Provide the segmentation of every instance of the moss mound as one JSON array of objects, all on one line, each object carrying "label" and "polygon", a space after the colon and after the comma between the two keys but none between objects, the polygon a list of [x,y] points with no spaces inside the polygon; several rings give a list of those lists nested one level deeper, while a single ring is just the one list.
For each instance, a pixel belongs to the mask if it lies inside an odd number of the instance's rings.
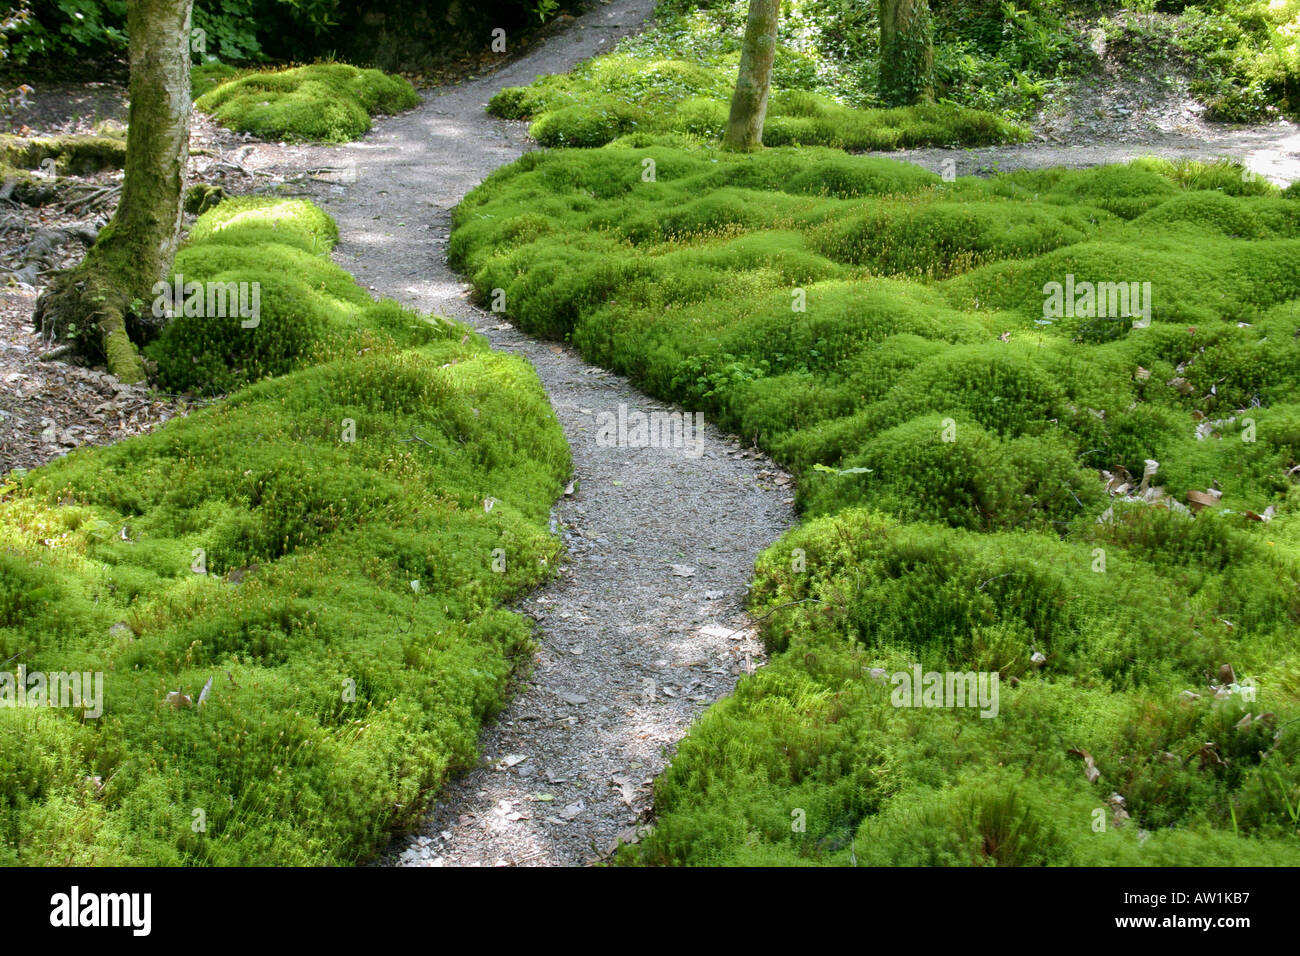
[{"label": "moss mound", "polygon": [[[570,73],[542,77],[529,86],[504,88],[489,101],[488,112],[506,119],[533,119],[529,134],[544,146],[598,147],[631,133],[686,136],[711,141],[719,139],[725,129],[735,67],[713,69],[685,60],[612,53],[586,62]],[[763,141],[767,146],[812,145],[851,150],[888,150],[927,145],[986,145],[1024,140],[1028,134],[1023,129],[989,113],[948,104],[937,104],[891,109],[853,109],[823,95],[800,89],[780,89],[779,82],[768,109]]]},{"label": "moss mound", "polygon": [[[83,449],[3,486],[0,511],[0,654],[21,657],[28,673],[86,671],[103,675],[102,714],[83,708],[0,707],[0,862],[10,865],[327,865],[353,863],[383,849],[392,833],[414,823],[448,776],[473,764],[480,723],[500,706],[508,678],[529,647],[529,625],[502,607],[542,580],[558,550],[546,517],[569,469],[568,449],[541,387],[526,362],[495,353],[467,329],[419,318],[392,301],[372,302],[341,270],[299,244],[333,235],[327,216],[299,201],[231,202],[211,211],[177,261],[178,272],[262,283],[264,311],[257,329],[195,317],[176,319],[154,352],[194,378],[271,376],[149,434],[106,448]],[[345,330],[353,346],[316,365],[306,359],[320,342]]]},{"label": "moss mound", "polygon": [[361,69],[343,64],[317,64],[278,71],[247,73],[216,84],[197,98],[196,106],[232,129],[249,132],[266,139],[333,143],[358,139],[370,129],[373,114],[393,114],[418,104],[420,98],[407,80],[372,69]]},{"label": "moss mound", "polygon": [[199,217],[173,265],[172,287],[183,290],[179,308],[174,295],[156,300],[149,307],[177,313],[144,352],[156,365],[158,382],[171,391],[210,394],[228,392],[247,383],[379,344],[412,347],[447,335],[451,325],[382,303],[374,303],[349,275],[327,258],[338,234],[333,220],[305,200],[250,197],[227,200]]},{"label": "moss mound", "polygon": [[[946,182],[906,164],[818,149],[772,149],[742,157],[636,134],[604,148],[531,154],[489,178],[457,210],[450,252],[485,300],[497,288],[520,325],[572,341],[593,359],[759,443],[795,472],[806,521],[761,558],[752,596],[773,659],[697,723],[656,788],[657,827],[623,861],[687,864],[1164,865],[1293,863],[1300,732],[1295,630],[1300,621],[1300,321],[1294,203],[1227,166],[1141,162],[1092,170],[1052,170]],[[914,669],[998,679],[997,716],[968,707],[898,704],[892,677]],[[1051,282],[1074,289],[1070,311],[1051,309]]]},{"label": "moss mound", "polygon": [[[126,145],[125,135],[71,135],[28,138],[0,133],[0,165],[27,170],[48,169],[58,175],[88,175],[107,169],[122,169],[125,163]],[[52,169],[46,161],[53,162]]]}]

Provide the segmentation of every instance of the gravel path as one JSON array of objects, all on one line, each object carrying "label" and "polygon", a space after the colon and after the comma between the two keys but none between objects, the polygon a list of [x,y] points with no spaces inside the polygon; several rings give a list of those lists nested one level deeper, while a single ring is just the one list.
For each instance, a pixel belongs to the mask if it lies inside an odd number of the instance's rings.
[{"label": "gravel path", "polygon": [[[471,323],[497,348],[523,355],[535,365],[573,450],[576,487],[554,508],[553,519],[569,550],[557,577],[525,601],[522,609],[539,622],[539,648],[531,673],[520,680],[506,709],[481,737],[482,764],[447,787],[421,831],[397,842],[384,862],[397,865],[577,865],[601,858],[620,839],[634,841],[650,816],[650,786],[693,721],[708,705],[730,692],[739,674],[759,663],[761,651],[742,609],[755,555],[793,523],[791,479],[761,456],[706,426],[698,449],[603,447],[596,441],[598,416],[620,411],[669,412],[612,374],[588,365],[566,346],[536,341],[467,302],[468,287],[444,260],[452,209],[483,177],[530,149],[523,124],[487,117],[483,106],[498,89],[569,69],[640,28],[655,0],[614,0],[600,5],[521,58],[492,73],[431,94],[420,107],[399,117],[380,119],[366,140],[341,147],[259,147],[246,164],[292,177],[336,216],[341,235],[335,259],[378,294]],[[1296,178],[1295,126],[1280,124],[1243,132],[1156,128],[1142,110],[1102,130],[1076,120],[1085,113],[1127,117],[1099,94],[1086,93],[1064,110],[1070,125],[1099,132],[1079,146],[1061,145],[1047,122],[1037,143],[983,150],[920,150],[888,154],[939,170],[952,158],[959,175],[1022,167],[1095,165],[1137,155],[1252,158],[1258,171],[1283,182]],[[1158,108],[1183,110],[1182,98],[1164,97]]]},{"label": "gravel path", "polygon": [[485,102],[500,87],[530,82],[538,73],[563,72],[641,26],[654,0],[618,0],[598,7],[537,49],[495,73],[431,95],[417,110],[380,122],[363,142],[330,149],[292,148],[276,160],[319,172],[312,191],[338,221],[341,237],[335,259],[376,292],[418,308],[456,317],[479,328],[497,348],[523,355],[535,365],[573,450],[575,487],[554,509],[553,522],[569,549],[558,576],[524,602],[522,610],[539,621],[539,648],[530,675],[518,682],[507,708],[481,738],[482,765],[447,788],[422,832],[396,843],[387,862],[402,865],[580,865],[607,851],[619,837],[634,839],[650,804],[650,784],[692,722],[708,705],[730,692],[740,673],[758,663],[760,650],[742,610],[755,555],[793,524],[792,483],[777,467],[706,424],[699,443],[679,448],[603,447],[597,443],[598,415],[671,410],[637,392],[619,377],[585,364],[570,348],[531,339],[466,302],[468,286],[447,266],[444,255],[452,207],[487,174],[530,149],[522,123],[505,123],[484,114]]}]

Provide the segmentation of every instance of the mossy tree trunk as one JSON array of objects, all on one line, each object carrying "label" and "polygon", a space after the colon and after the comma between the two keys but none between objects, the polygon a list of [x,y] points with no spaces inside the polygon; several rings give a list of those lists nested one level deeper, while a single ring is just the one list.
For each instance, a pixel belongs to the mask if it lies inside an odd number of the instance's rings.
[{"label": "mossy tree trunk", "polygon": [[781,0],[750,0],[746,31],[742,46],[738,77],[731,105],[728,126],[723,138],[723,147],[730,150],[749,151],[760,149],[772,74]]},{"label": "mossy tree trunk", "polygon": [[192,0],[129,0],[128,13],[130,60],[128,138],[122,195],[116,213],[79,265],[59,275],[36,304],[35,327],[53,344],[72,344],[79,355],[106,362],[110,372],[125,382],[139,382],[146,374],[132,338],[143,339],[154,321],[148,306],[152,301],[152,286],[169,272],[178,244],[190,125],[190,36]]},{"label": "mossy tree trunk", "polygon": [[887,106],[899,106],[932,101],[934,93],[933,74],[933,26],[927,0],[879,0],[880,46],[880,94]]}]

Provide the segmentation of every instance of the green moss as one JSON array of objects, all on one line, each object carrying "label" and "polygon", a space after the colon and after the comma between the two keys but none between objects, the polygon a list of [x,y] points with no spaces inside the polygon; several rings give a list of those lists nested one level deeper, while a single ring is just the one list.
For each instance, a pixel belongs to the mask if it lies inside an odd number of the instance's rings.
[{"label": "green moss", "polygon": [[[1139,163],[1093,170],[1048,170],[945,182],[908,164],[817,149],[773,149],[743,157],[633,134],[609,148],[534,153],[488,178],[457,210],[450,252],[483,298],[502,288],[510,316],[526,328],[572,341],[586,356],[758,443],[795,472],[806,522],[761,557],[751,595],[772,659],[694,727],[656,788],[657,828],[624,862],[762,864],[1139,865],[1275,862],[1294,859],[1297,731],[1296,626],[1300,619],[1300,413],[1300,286],[1294,203],[1224,167]],[[908,671],[919,662],[926,670],[996,672],[1002,684],[997,719],[958,709],[897,708],[871,670]],[[1078,281],[1150,283],[1151,325],[1112,315],[1045,317],[1046,284]],[[1259,702],[1216,698],[1206,681],[1226,661],[1259,682]],[[1151,459],[1156,504],[1110,496],[1102,471],[1136,486]],[[1094,833],[1095,808],[1113,822],[1110,793],[1125,796],[1129,819]],[[1220,490],[1219,505],[1191,512],[1188,491]],[[1071,747],[1092,753],[1101,776],[1090,782]],[[1238,728],[1246,713],[1274,713],[1260,729]],[[1225,764],[1196,756],[1212,740]]]},{"label": "green moss", "polygon": [[48,159],[54,163],[52,170],[55,174],[83,176],[109,169],[122,169],[125,165],[126,139],[124,134],[69,135],[29,138],[0,133],[0,164],[28,170],[41,170]]},{"label": "green moss", "polygon": [[233,244],[254,245],[259,239],[244,230],[270,230],[276,238],[261,240],[295,245],[310,252],[327,253],[338,239],[337,227],[328,215],[307,200],[249,196],[230,200],[200,217],[190,230],[187,243],[193,245],[212,240]]},{"label": "green moss", "polygon": [[263,138],[332,143],[358,139],[370,128],[372,114],[393,114],[416,105],[420,98],[407,80],[375,70],[329,63],[277,71],[249,73],[219,84],[198,97],[195,105],[234,130],[250,132]]},{"label": "green moss", "polygon": [[[172,391],[225,392],[262,377],[278,375],[326,357],[377,344],[416,345],[448,333],[449,325],[423,321],[411,313],[398,320],[385,308],[377,311],[368,294],[344,271],[327,259],[338,229],[327,215],[305,200],[246,197],[226,201],[199,217],[174,263],[172,282],[195,283],[203,304],[181,309],[145,351],[156,364],[159,383]],[[171,303],[161,299],[149,304],[165,310]],[[237,314],[237,304],[250,314]],[[193,293],[184,293],[187,304]]]},{"label": "green moss", "polygon": [[222,187],[201,183],[196,183],[187,189],[183,202],[184,210],[190,214],[199,215],[213,208],[228,197]]},{"label": "green moss", "polygon": [[[175,320],[151,349],[169,380],[210,388],[263,379],[151,433],[109,447],[81,449],[4,487],[0,514],[0,660],[20,656],[28,670],[100,672],[104,675],[103,715],[83,721],[77,710],[0,708],[0,860],[9,864],[188,865],[331,865],[352,863],[383,850],[393,832],[413,824],[448,777],[473,765],[481,722],[501,706],[508,680],[529,646],[529,624],[503,607],[547,576],[558,546],[547,530],[548,510],[569,472],[568,447],[533,371],[524,361],[492,352],[482,338],[443,320],[422,318],[391,301],[375,302],[324,257],[335,231],[329,217],[299,200],[231,201],[205,214],[175,266],[185,277],[262,283],[262,311],[257,328],[195,316]],[[178,707],[166,702],[171,691],[190,697]]]},{"label": "green moss", "polygon": [[[530,118],[532,137],[545,146],[597,147],[634,132],[693,137],[716,142],[725,127],[731,90],[724,77],[734,76],[735,70],[711,70],[687,60],[648,58],[617,52],[585,62],[570,74],[542,77],[529,87],[508,87],[494,95],[487,109],[502,118]],[[1028,134],[1022,129],[993,115],[948,104],[931,104],[907,108],[858,110],[807,90],[776,90],[769,103],[763,141],[766,146],[816,145],[855,150],[886,150],[925,145],[986,145],[1023,140]]]},{"label": "green moss", "polygon": [[249,71],[239,69],[229,64],[217,62],[193,64],[191,71],[191,97],[196,99],[210,92],[218,86]]}]

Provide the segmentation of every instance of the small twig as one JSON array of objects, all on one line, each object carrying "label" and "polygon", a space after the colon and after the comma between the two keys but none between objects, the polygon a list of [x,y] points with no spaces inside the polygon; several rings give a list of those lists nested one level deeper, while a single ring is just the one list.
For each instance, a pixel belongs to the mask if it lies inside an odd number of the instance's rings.
[{"label": "small twig", "polygon": [[39,361],[45,362],[57,359],[73,351],[73,345],[69,344],[65,344],[57,347],[54,349],[44,353],[39,356]]},{"label": "small twig", "polygon": [[[780,610],[797,605],[811,602],[825,604],[829,604],[829,602],[814,598],[807,598],[778,605],[759,617],[751,619],[749,625],[732,631],[725,638],[730,639],[733,635],[741,633]],[[842,607],[838,605],[831,606]]]}]

